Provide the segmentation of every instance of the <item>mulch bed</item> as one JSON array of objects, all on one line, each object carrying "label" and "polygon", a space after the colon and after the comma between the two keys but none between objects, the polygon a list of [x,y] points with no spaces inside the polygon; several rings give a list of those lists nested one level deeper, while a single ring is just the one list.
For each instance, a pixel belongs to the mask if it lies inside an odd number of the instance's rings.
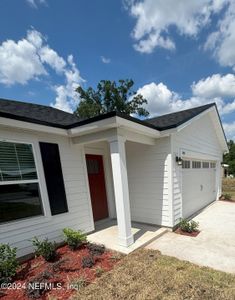
[{"label": "mulch bed", "polygon": [[187,232],[184,231],[179,228],[177,228],[174,232],[177,234],[184,235],[188,236],[195,237],[200,233],[200,231],[196,231],[192,232],[191,233]]},{"label": "mulch bed", "polygon": [[[69,299],[76,291],[76,282],[82,279],[86,285],[94,281],[104,272],[110,271],[121,258],[120,254],[106,250],[102,255],[93,255],[94,263],[93,267],[82,267],[82,259],[90,255],[90,253],[86,245],[75,251],[71,251],[67,245],[62,247],[57,250],[58,256],[57,260],[54,262],[47,262],[41,257],[37,257],[29,260],[21,265],[13,282],[15,286],[14,289],[0,289],[0,300],[6,300],[41,299],[45,300],[52,299],[60,300]],[[34,292],[29,296],[29,290],[27,289],[29,282],[38,282],[50,284],[50,288],[46,290]]]}]

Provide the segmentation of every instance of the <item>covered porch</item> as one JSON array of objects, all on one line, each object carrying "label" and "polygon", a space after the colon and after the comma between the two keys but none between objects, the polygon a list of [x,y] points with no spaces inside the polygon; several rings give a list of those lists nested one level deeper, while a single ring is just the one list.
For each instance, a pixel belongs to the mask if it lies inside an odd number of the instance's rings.
[{"label": "covered porch", "polygon": [[[88,124],[77,128],[71,129],[70,135],[73,143],[79,145],[84,151],[84,162],[87,167],[87,179],[91,202],[91,209],[93,216],[94,232],[89,235],[89,241],[103,244],[108,248],[123,252],[128,253],[146,244],[161,235],[166,229],[161,229],[162,221],[164,174],[164,162],[167,157],[164,157],[160,165],[158,179],[159,188],[154,181],[147,182],[148,176],[139,164],[139,171],[135,171],[135,163],[131,162],[131,157],[136,155],[135,150],[142,149],[136,160],[141,161],[141,154],[142,152],[145,158],[153,154],[152,152],[157,146],[160,134],[157,130],[116,117],[106,120],[101,120],[96,123]],[[131,192],[129,188],[129,178],[135,181],[132,185]],[[129,145],[130,151],[128,164],[127,161],[127,145]],[[147,168],[151,168],[155,163],[150,161]],[[155,179],[157,171],[155,167],[152,171]],[[130,203],[130,193],[132,196],[132,210]],[[131,175],[129,166],[133,169]]]},{"label": "covered porch", "polygon": [[131,230],[133,237],[133,243],[129,247],[125,247],[119,244],[118,237],[118,229],[117,220],[113,219],[105,219],[95,223],[95,231],[88,235],[88,241],[94,243],[103,244],[106,248],[127,254],[141,247],[143,247],[152,242],[161,236],[168,231],[168,229],[158,226],[135,222],[131,222]]}]

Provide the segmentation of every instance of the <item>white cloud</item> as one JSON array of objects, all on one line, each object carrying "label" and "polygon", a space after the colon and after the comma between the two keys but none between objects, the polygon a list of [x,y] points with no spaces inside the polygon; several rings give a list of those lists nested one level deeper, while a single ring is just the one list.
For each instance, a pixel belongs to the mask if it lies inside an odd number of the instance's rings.
[{"label": "white cloud", "polygon": [[231,122],[233,123],[223,123],[223,125],[227,139],[230,140],[234,140],[235,142],[235,122]]},{"label": "white cloud", "polygon": [[215,74],[211,76],[204,79],[199,80],[197,83],[193,83],[192,88],[193,94],[196,96],[204,97],[208,98],[221,97],[235,97],[235,75],[231,74],[228,74],[223,76],[219,74]]},{"label": "white cloud", "polygon": [[195,0],[191,1],[179,0],[141,0],[143,1],[125,0],[125,6],[129,11],[131,16],[136,19],[136,24],[132,33],[133,38],[137,42],[134,46],[137,51],[145,53],[150,53],[157,47],[173,50],[175,48],[175,44],[171,37],[169,32],[172,26],[177,29],[178,34],[195,38],[204,26],[210,23],[211,17],[214,14],[222,10],[229,0]]},{"label": "white cloud", "polygon": [[26,0],[27,3],[33,8],[37,9],[39,5],[43,4],[46,5],[47,5],[47,4],[46,0]]},{"label": "white cloud", "polygon": [[[211,88],[212,91],[204,90],[203,80],[198,81],[198,85],[196,84],[192,85],[192,89],[197,85],[197,89],[196,90],[198,94],[188,99],[183,99],[180,95],[175,92],[170,90],[167,86],[162,83],[157,83],[159,84],[153,82],[145,85],[136,92],[140,93],[147,99],[148,103],[146,107],[150,113],[150,117],[152,117],[169,113],[192,108],[198,106],[203,105],[214,102],[216,103],[220,114],[225,115],[235,111],[235,101],[226,101],[221,97],[215,97],[213,85]],[[227,139],[235,140],[235,122],[229,123],[225,122],[223,125]],[[228,92],[223,89],[218,91],[221,95],[228,95]],[[212,95],[214,97],[205,97],[208,95]],[[218,82],[219,87],[221,87],[221,82]],[[221,75],[221,80],[223,83],[223,78]],[[201,85],[202,90],[198,89]],[[205,91],[205,94],[202,92]],[[213,76],[210,77],[213,78]]]},{"label": "white cloud", "polygon": [[222,66],[227,66],[232,67],[235,71],[235,53],[234,49],[235,41],[235,3],[233,0],[227,1],[228,7],[223,18],[218,22],[218,30],[211,33],[208,38],[204,46],[205,50],[211,50],[214,56]]},{"label": "white cloud", "polygon": [[63,58],[58,55],[53,49],[49,48],[49,46],[45,46],[41,48],[39,52],[40,60],[41,58],[42,63],[46,63],[52,67],[57,73],[59,73],[63,72],[66,65],[66,63]]},{"label": "white cloud", "polygon": [[84,81],[80,75],[80,74],[74,62],[73,57],[74,56],[70,55],[68,57],[68,63],[70,67],[65,70],[66,84],[64,85],[55,86],[54,89],[57,95],[55,101],[55,103],[51,103],[51,106],[65,111],[70,112],[72,113],[78,104],[79,102],[79,94],[75,91],[79,84],[83,82]]},{"label": "white cloud", "polygon": [[181,110],[188,109],[197,106],[203,105],[207,103],[214,102],[212,100],[196,97],[192,97],[188,99],[183,100],[179,94],[175,92],[170,90],[165,84],[161,83],[158,84],[153,82],[152,83],[144,85],[142,88],[138,89],[137,93],[141,94],[147,99],[148,103],[146,107],[152,117],[153,116],[160,115]]},{"label": "white cloud", "polygon": [[46,38],[39,32],[33,29],[27,32],[27,36],[19,41],[8,40],[3,42],[0,46],[0,83],[10,86],[14,84],[26,84],[31,80],[40,78],[45,75],[49,76],[48,66],[57,73],[64,76],[65,80],[65,85],[55,85],[51,87],[57,94],[55,101],[54,107],[67,111],[72,112],[78,100],[78,96],[74,89],[82,82],[82,79],[71,54],[66,61],[53,49],[46,43]]},{"label": "white cloud", "polygon": [[27,37],[26,39],[34,46],[38,49],[42,47],[43,42],[46,40],[44,36],[39,32],[33,29],[32,30],[28,30],[27,33]]},{"label": "white cloud", "polygon": [[169,90],[167,86],[162,83],[157,84],[153,82],[152,83],[144,85],[142,88],[138,89],[137,93],[143,95],[147,100],[148,101],[147,108],[151,115],[161,115],[173,110],[173,109],[172,105],[179,99],[179,95],[176,93]]},{"label": "white cloud", "polygon": [[105,64],[109,64],[111,61],[111,59],[103,56],[99,57],[101,58],[101,61]]},{"label": "white cloud", "polygon": [[[0,82],[7,85],[11,85],[16,83],[25,84],[31,79],[35,79],[40,75],[45,75],[46,71],[38,55],[38,50],[37,46],[30,41],[31,36],[30,31],[25,39],[23,39],[16,42],[12,40],[8,40],[4,42],[0,45]],[[37,39],[40,39],[39,35]]]},{"label": "white cloud", "polygon": [[228,74],[222,77],[219,73],[207,78],[199,80],[196,84],[195,81],[191,87],[192,91],[192,96],[187,99],[183,99],[181,95],[169,89],[165,84],[161,83],[153,83],[147,84],[140,88],[139,88],[137,92],[143,95],[147,99],[148,103],[146,107],[152,116],[165,114],[171,112],[187,109],[197,106],[203,105],[214,102],[217,104],[220,114],[223,115],[235,112],[235,76],[231,74]]}]

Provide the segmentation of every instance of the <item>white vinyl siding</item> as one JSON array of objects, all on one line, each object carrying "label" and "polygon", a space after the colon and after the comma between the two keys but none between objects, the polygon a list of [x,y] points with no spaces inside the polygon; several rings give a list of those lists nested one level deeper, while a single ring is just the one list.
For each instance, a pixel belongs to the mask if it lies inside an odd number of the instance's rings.
[{"label": "white vinyl siding", "polygon": [[[18,257],[30,253],[33,249],[29,240],[34,236],[41,238],[47,237],[52,240],[61,241],[63,237],[62,230],[65,227],[69,227],[82,230],[85,232],[93,231],[94,227],[92,214],[85,170],[86,170],[83,148],[73,144],[68,138],[53,134],[44,134],[37,132],[11,130],[1,128],[0,133],[1,139],[19,141],[32,144],[35,151],[35,161],[38,172],[42,200],[45,210],[45,215],[23,220],[19,220],[0,225],[0,243],[8,243],[18,248]],[[59,215],[51,216],[50,211],[45,180],[39,148],[39,141],[53,143],[57,143],[59,148],[63,175],[69,212]]]},{"label": "white vinyl siding", "polygon": [[168,137],[156,140],[156,145],[152,146],[126,141],[126,155],[129,191],[130,199],[131,217],[132,221],[136,221],[166,226],[170,226],[169,201],[169,178],[170,174],[169,170],[170,164],[170,140]]},{"label": "white vinyl siding", "polygon": [[[191,124],[185,127],[181,130],[172,135],[172,151],[173,157],[178,156],[182,157],[183,160],[191,160],[191,167],[194,172],[200,172],[203,168],[203,161],[210,162],[210,166],[218,163],[219,166],[222,159],[222,154],[221,147],[219,143],[210,113],[206,113],[197,120],[192,120]],[[182,173],[184,169],[180,165],[179,167],[173,158],[173,215],[174,225],[177,224],[182,216],[182,191],[183,185],[188,183],[183,182],[182,177]],[[220,191],[220,177],[219,173],[220,171],[218,167],[216,167],[215,182],[216,191],[215,192],[215,198],[218,198]],[[191,189],[193,194],[195,188],[193,184]],[[197,184],[204,184],[202,176],[201,182]],[[207,171],[206,167],[203,171]],[[200,175],[197,176],[200,180]],[[199,169],[199,165],[201,165]],[[197,168],[193,167],[197,166]]]}]

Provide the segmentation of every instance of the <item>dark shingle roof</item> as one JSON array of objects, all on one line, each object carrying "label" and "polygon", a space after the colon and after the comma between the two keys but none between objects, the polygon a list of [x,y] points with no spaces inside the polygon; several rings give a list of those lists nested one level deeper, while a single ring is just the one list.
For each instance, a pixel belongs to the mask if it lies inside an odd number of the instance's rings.
[{"label": "dark shingle roof", "polygon": [[28,122],[66,129],[75,127],[90,123],[115,116],[118,116],[129,120],[146,126],[152,128],[162,131],[167,129],[174,128],[186,122],[192,118],[206,110],[215,105],[214,103],[190,109],[153,118],[144,120],[140,120],[126,115],[121,113],[116,112],[112,112],[89,119],[84,120],[79,118],[73,114],[65,112],[64,111],[47,106],[11,100],[1,99],[0,97],[0,117],[4,117]]},{"label": "dark shingle roof", "polygon": [[79,121],[78,117],[70,113],[65,112],[58,109],[47,106],[30,103],[22,102],[12,100],[0,99],[0,116],[3,117],[12,118],[18,120],[41,124],[55,127],[64,128],[69,125],[70,125]]},{"label": "dark shingle roof", "polygon": [[177,112],[164,115],[145,120],[144,122],[146,122],[149,124],[153,125],[159,130],[164,130],[177,127],[182,124],[188,121],[199,114],[213,106],[215,106],[215,102],[210,104],[204,105],[202,106],[189,109]]}]

